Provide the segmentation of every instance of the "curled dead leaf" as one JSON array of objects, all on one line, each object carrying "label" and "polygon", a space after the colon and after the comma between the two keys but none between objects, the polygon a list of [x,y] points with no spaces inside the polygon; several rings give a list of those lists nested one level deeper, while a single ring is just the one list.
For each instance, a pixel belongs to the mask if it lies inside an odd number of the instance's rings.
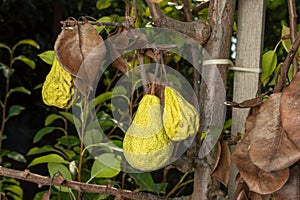
[{"label": "curled dead leaf", "polygon": [[283,200],[287,199],[288,196],[290,198],[288,199],[299,200],[300,198],[300,169],[299,165],[295,165],[290,168],[290,175],[288,180],[286,184],[279,190],[274,193],[274,199],[277,200]]},{"label": "curled dead leaf", "polygon": [[288,138],[286,134],[281,125],[279,108],[281,93],[276,93],[271,95],[270,95],[269,99],[261,106],[259,110],[255,120],[255,124],[249,132],[249,144],[250,142],[249,154],[252,161],[255,165],[266,172],[277,171],[282,169],[287,168],[296,162],[300,157],[300,151]]},{"label": "curled dead leaf", "polygon": [[278,190],[285,184],[288,179],[289,175],[289,169],[287,168],[278,171],[268,172],[262,170],[253,164],[250,158],[248,150],[250,143],[247,135],[236,147],[235,151],[232,155],[232,160],[235,165],[239,171],[241,176],[248,186],[249,190],[261,194],[269,194]]},{"label": "curled dead leaf", "polygon": [[212,171],[212,177],[214,177],[218,179],[221,183],[227,187],[229,181],[230,173],[230,162],[231,164],[230,151],[227,142],[222,139],[218,142],[218,153],[217,158],[215,162],[215,165]]},{"label": "curled dead leaf", "polygon": [[288,138],[300,149],[300,97],[299,99],[300,93],[300,73],[297,73],[296,75],[291,82],[289,86],[284,89],[282,93],[280,106],[280,110],[282,125],[287,134]]},{"label": "curled dead leaf", "polygon": [[226,101],[224,104],[231,107],[238,108],[248,108],[255,107],[259,105],[263,102],[263,97],[267,94],[265,93],[263,94],[262,94],[257,97],[252,99],[248,99],[240,103],[238,103],[234,101]]},{"label": "curled dead leaf", "polygon": [[58,37],[55,43],[54,49],[58,60],[61,65],[74,77],[74,84],[79,90],[82,94],[86,94],[87,88],[92,89],[92,85],[98,73],[99,66],[104,57],[106,53],[106,49],[103,40],[96,30],[92,25],[88,23],[78,24],[74,26],[64,27]]},{"label": "curled dead leaf", "polygon": [[119,52],[115,49],[114,48],[110,48],[110,52],[112,60],[113,60],[112,65],[114,67],[124,73],[127,73],[129,69],[129,67],[127,63]]}]

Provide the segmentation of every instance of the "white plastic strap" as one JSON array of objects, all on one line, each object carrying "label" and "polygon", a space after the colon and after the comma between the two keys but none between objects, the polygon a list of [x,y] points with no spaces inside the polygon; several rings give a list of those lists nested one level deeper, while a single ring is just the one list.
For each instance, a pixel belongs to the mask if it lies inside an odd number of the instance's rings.
[{"label": "white plastic strap", "polygon": [[238,67],[229,67],[228,69],[230,70],[244,72],[259,73],[260,73],[263,71],[259,68],[252,68]]},{"label": "white plastic strap", "polygon": [[228,64],[232,66],[234,66],[233,62],[231,60],[227,59],[210,59],[212,60],[207,60],[203,61],[202,65],[204,66],[207,65],[222,64]]},{"label": "white plastic strap", "polygon": [[207,60],[203,61],[202,65],[204,66],[207,65],[225,64],[227,64],[231,66],[231,67],[227,68],[230,70],[243,72],[260,73],[263,71],[259,68],[254,68],[238,67],[234,66],[234,64],[231,60],[227,59],[210,59],[212,60]]}]

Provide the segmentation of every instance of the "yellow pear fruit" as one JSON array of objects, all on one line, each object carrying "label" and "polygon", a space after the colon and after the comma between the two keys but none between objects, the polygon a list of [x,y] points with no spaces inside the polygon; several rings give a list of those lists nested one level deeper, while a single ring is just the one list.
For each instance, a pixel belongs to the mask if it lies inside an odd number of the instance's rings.
[{"label": "yellow pear fruit", "polygon": [[200,125],[199,115],[197,109],[182,97],[177,91],[170,87],[166,86],[164,92],[164,102],[163,121],[164,127],[167,134],[169,138],[173,141],[179,141],[184,140],[198,132]]},{"label": "yellow pear fruit", "polygon": [[131,125],[128,129],[125,135],[123,143],[124,155],[129,164],[133,167],[142,171],[146,171],[155,170],[165,166],[168,162],[172,154],[173,148],[172,142],[169,139],[164,129],[162,121],[162,111],[160,103],[160,99],[156,95],[146,94],[142,99],[136,112],[135,116]]},{"label": "yellow pear fruit", "polygon": [[55,106],[59,108],[69,108],[72,104],[71,100],[73,89],[73,83],[71,75],[65,70],[62,68],[56,58],[55,56],[54,59],[52,67],[48,75],[47,76],[42,88],[42,94],[43,102],[47,105],[51,106]]}]

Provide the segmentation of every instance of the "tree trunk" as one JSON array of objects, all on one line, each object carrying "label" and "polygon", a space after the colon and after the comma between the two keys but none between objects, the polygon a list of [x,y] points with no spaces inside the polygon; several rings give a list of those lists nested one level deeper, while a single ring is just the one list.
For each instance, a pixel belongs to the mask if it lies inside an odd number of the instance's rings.
[{"label": "tree trunk", "polygon": [[[227,65],[217,65],[217,70],[211,65],[206,65],[202,67],[202,81],[200,87],[200,113],[201,133],[205,132],[208,133],[207,138],[212,138],[216,141],[209,142],[210,146],[216,144],[218,138],[212,137],[216,130],[218,132],[222,131],[225,114],[224,102],[225,98],[225,88],[224,88],[226,77]],[[210,38],[204,47],[206,51],[204,56],[204,60],[221,59],[228,59],[230,52],[231,37],[233,20],[235,8],[235,0],[211,0],[209,8],[209,17],[208,21],[212,30]],[[219,190],[219,185],[217,181],[212,180],[210,175],[211,171],[211,167],[214,163],[215,159],[213,154],[215,150],[205,157],[202,162],[198,163],[195,168],[194,183],[194,191],[192,195],[192,200],[199,200],[212,199],[215,191]],[[200,156],[205,154],[200,151]]]}]

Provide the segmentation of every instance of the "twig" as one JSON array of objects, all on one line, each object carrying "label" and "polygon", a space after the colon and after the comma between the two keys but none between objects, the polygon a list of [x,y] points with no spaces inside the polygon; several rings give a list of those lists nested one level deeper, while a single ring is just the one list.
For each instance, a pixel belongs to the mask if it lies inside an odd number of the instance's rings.
[{"label": "twig", "polygon": [[186,177],[190,172],[186,172],[181,178],[178,182],[173,188],[167,195],[166,197],[170,197],[180,186],[182,182],[183,182]]},{"label": "twig", "polygon": [[198,41],[200,45],[202,45],[207,41],[209,37],[211,32],[210,27],[208,23],[200,20],[191,22],[183,22],[166,16],[161,10],[158,4],[153,2],[152,0],[146,0],[146,2],[150,10],[151,15],[155,26],[163,28],[168,28],[179,32],[189,36]]},{"label": "twig", "polygon": [[[288,4],[289,18],[290,34],[291,38],[291,43],[293,43],[295,41],[297,33],[297,16],[295,2],[294,0],[288,0]],[[293,65],[293,76],[295,76],[298,71],[298,63],[296,58],[294,58],[292,63]]]},{"label": "twig", "polygon": [[[2,119],[0,131],[0,151],[2,148],[2,143],[3,135],[4,133],[7,120],[7,116],[6,110],[7,112],[7,107],[9,95],[8,95],[10,88],[10,80],[11,78],[9,74],[6,78],[5,90],[4,99],[2,105]],[[8,69],[9,73],[13,70],[13,60],[14,50],[15,50],[13,47],[12,51],[9,51],[10,55],[10,63]]]},{"label": "twig", "polygon": [[[81,123],[81,129],[80,146],[80,153],[79,158],[78,171],[77,178],[79,182],[81,182],[82,168],[83,162],[83,158],[84,142],[84,136],[86,125],[85,127],[86,121],[86,115],[85,115],[87,111],[87,107],[88,101],[86,96],[84,99],[83,113]],[[81,198],[81,193],[79,190],[78,196],[78,200],[82,199]]]},{"label": "twig", "polygon": [[274,93],[279,92],[282,90],[285,85],[286,80],[288,71],[291,64],[300,45],[300,31],[299,31],[293,44],[286,57],[282,66],[280,75],[280,79],[276,85],[275,85],[274,89]]},{"label": "twig", "polygon": [[189,5],[190,1],[188,0],[184,0],[184,5],[183,9],[186,16],[186,20],[187,22],[191,22],[192,20],[192,15],[190,7],[190,3]]},{"label": "twig", "polygon": [[192,102],[194,103],[198,102],[199,96],[199,86],[201,77],[199,71],[200,73],[199,59],[200,59],[198,54],[197,51],[197,46],[194,44],[190,44],[190,49],[192,57],[193,73],[193,86],[195,94],[195,98],[197,98]]},{"label": "twig", "polygon": [[[124,27],[125,25],[124,23],[116,22],[106,22],[90,21],[88,20],[87,22],[89,23],[93,25],[102,26],[116,26],[120,27],[118,26]],[[84,21],[78,21],[67,19],[69,20],[61,21],[60,22],[61,24],[66,26],[70,26],[81,25],[85,23],[87,23]]]},{"label": "twig", "polygon": [[137,50],[137,55],[140,66],[139,70],[140,72],[142,82],[143,86],[144,94],[148,94],[149,93],[148,86],[148,82],[149,84],[148,80],[144,65],[144,55],[142,51],[141,50]]},{"label": "twig", "polygon": [[130,14],[130,4],[129,0],[125,0],[126,5],[125,8],[125,17],[128,18],[129,18]]},{"label": "twig", "polygon": [[204,2],[195,7],[192,11],[193,14],[195,14],[204,9],[204,8],[208,8],[209,7],[209,3],[211,2],[207,1],[205,2]]},{"label": "twig", "polygon": [[160,197],[149,193],[136,192],[138,193],[127,190],[121,190],[113,187],[93,184],[88,184],[75,181],[63,180],[62,182],[61,177],[53,178],[43,176],[33,173],[29,172],[29,170],[24,171],[11,169],[0,166],[0,176],[10,177],[38,184],[39,187],[46,186],[60,186],[69,188],[80,192],[110,194],[108,195],[119,196],[130,199],[147,200],[162,200],[167,198]]},{"label": "twig", "polygon": [[137,4],[136,0],[134,0],[132,1],[133,7],[133,13],[132,22],[134,26],[135,21],[136,23],[137,13]]}]

